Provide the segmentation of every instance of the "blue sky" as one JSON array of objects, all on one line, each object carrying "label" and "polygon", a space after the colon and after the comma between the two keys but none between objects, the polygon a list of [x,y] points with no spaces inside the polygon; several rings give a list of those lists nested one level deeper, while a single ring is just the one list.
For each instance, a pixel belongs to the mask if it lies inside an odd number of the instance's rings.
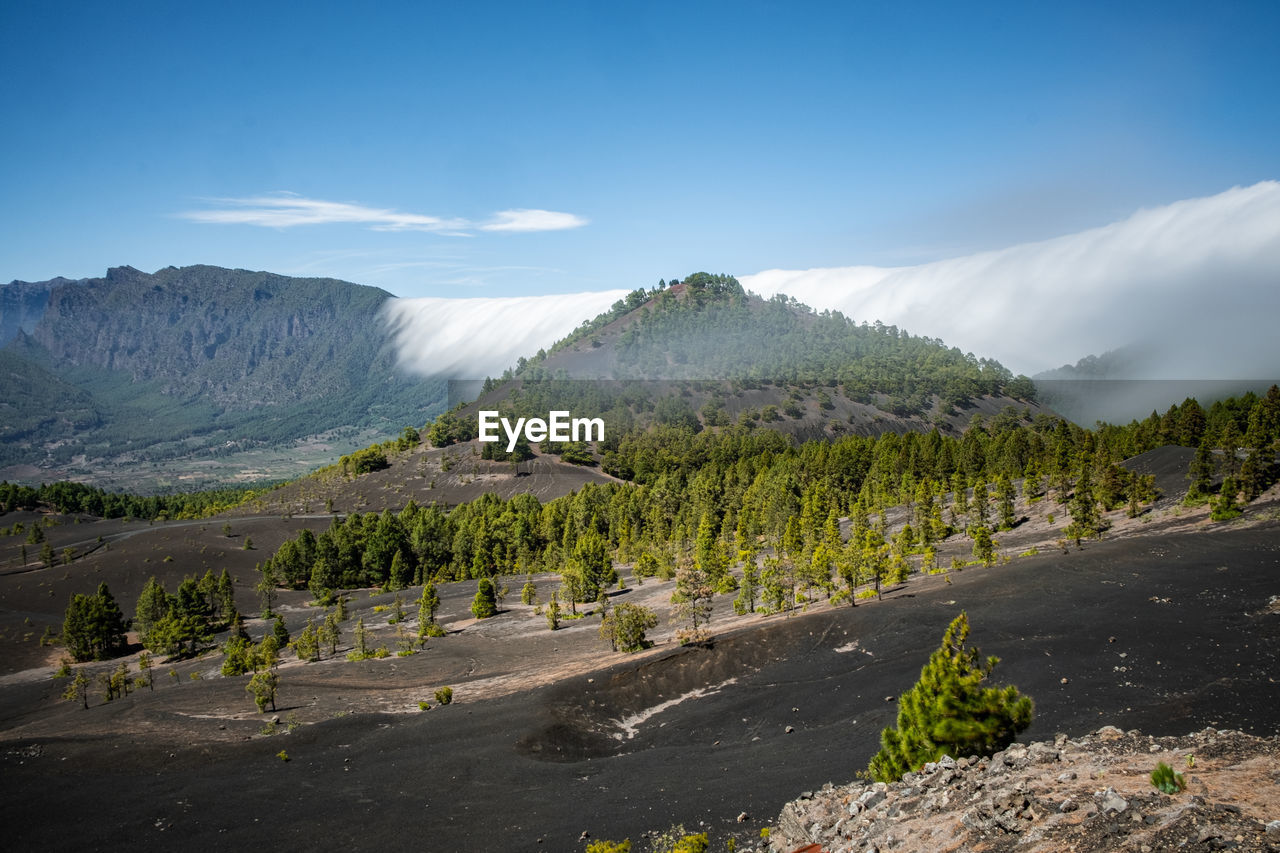
[{"label": "blue sky", "polygon": [[118,264],[144,269],[198,263],[337,277],[383,287],[398,295],[492,297],[637,287],[700,269],[743,275],[776,268],[924,264],[1099,227],[1146,209],[1280,178],[1280,3],[932,4],[928,3],[340,4],[19,3],[7,0],[0,9],[0,104],[7,128],[0,138],[0,280],[95,276]]}]

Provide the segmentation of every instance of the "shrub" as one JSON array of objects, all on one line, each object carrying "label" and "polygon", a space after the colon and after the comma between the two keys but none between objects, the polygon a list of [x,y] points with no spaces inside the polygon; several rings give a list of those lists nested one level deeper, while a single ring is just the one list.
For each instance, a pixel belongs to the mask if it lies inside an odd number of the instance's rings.
[{"label": "shrub", "polygon": [[621,603],[606,614],[601,623],[599,631],[602,638],[608,640],[614,649],[626,652],[639,651],[651,645],[645,638],[646,631],[655,628],[658,623],[657,615],[649,608],[628,603]]},{"label": "shrub", "polygon": [[1150,775],[1152,783],[1158,790],[1171,795],[1176,794],[1185,789],[1185,781],[1182,774],[1177,773],[1167,764],[1160,761]]},{"label": "shrub", "polygon": [[451,687],[446,686],[440,688],[435,691],[434,696],[438,704],[442,705],[447,705],[451,703],[453,695],[453,691]]},{"label": "shrub", "polygon": [[706,833],[688,834],[683,825],[675,825],[653,839],[650,846],[651,853],[705,853],[709,847],[709,839]]},{"label": "shrub", "polygon": [[631,844],[628,838],[620,842],[615,842],[606,840],[602,840],[590,843],[587,847],[585,853],[631,853]]}]

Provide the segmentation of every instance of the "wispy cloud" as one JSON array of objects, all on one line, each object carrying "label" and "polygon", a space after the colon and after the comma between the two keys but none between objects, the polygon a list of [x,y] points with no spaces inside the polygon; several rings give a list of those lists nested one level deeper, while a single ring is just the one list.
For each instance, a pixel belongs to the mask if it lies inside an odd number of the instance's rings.
[{"label": "wispy cloud", "polygon": [[513,209],[498,212],[481,224],[459,217],[441,217],[366,206],[360,204],[313,199],[286,192],[239,198],[207,198],[211,208],[179,212],[177,216],[190,221],[209,224],[236,224],[276,228],[345,223],[363,225],[375,231],[412,231],[436,233],[451,236],[468,236],[475,230],[501,232],[534,232],[572,229],[587,225],[587,220],[574,214],[536,209]]},{"label": "wispy cloud", "polygon": [[572,214],[538,209],[514,209],[499,212],[489,221],[479,226],[480,230],[489,231],[530,232],[574,229],[588,224],[588,220]]}]

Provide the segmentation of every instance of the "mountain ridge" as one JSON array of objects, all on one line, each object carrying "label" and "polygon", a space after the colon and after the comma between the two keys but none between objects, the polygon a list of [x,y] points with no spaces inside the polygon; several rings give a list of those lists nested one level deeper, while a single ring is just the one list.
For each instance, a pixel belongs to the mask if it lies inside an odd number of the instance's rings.
[{"label": "mountain ridge", "polygon": [[[199,485],[219,478],[202,477],[191,466],[211,456],[274,452],[302,439],[339,430],[338,442],[315,458],[320,465],[375,438],[392,436],[407,424],[422,424],[443,407],[444,383],[402,373],[379,312],[392,295],[380,289],[324,278],[296,278],[270,273],[197,265],[145,273],[128,266],[110,268],[102,278],[13,283],[0,288],[0,328],[9,330],[0,382],[9,404],[0,427],[0,465],[38,465],[38,479],[73,477],[106,484],[141,459],[163,466],[173,462]],[[296,469],[277,459],[266,466],[247,464],[218,475],[228,480],[254,468],[261,479],[296,475]],[[46,411],[49,397],[63,410]]]}]

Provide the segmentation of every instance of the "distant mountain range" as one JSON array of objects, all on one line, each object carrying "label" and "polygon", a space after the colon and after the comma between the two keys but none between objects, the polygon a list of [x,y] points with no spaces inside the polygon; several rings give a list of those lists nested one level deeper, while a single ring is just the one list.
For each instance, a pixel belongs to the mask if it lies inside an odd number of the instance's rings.
[{"label": "distant mountain range", "polygon": [[1258,378],[1212,379],[1179,377],[1162,358],[1159,350],[1151,345],[1131,345],[1096,355],[1085,356],[1073,365],[1066,365],[1036,374],[1033,378],[1041,401],[1062,415],[1084,426],[1091,426],[1099,421],[1121,424],[1143,419],[1153,411],[1163,413],[1170,406],[1192,397],[1205,405],[1249,392],[1264,394],[1277,377],[1266,375],[1266,365],[1261,365]]},{"label": "distant mountain range", "polygon": [[71,476],[109,483],[121,477],[152,479],[151,485],[202,485],[234,479],[297,475],[296,463],[273,455],[288,447],[318,464],[410,425],[421,426],[444,408],[445,383],[403,374],[379,313],[391,293],[334,279],[299,278],[209,266],[169,267],[150,275],[126,266],[111,269],[101,278],[0,285],[0,476],[30,480]]},{"label": "distant mountain range", "polygon": [[[204,265],[144,273],[130,267],[111,268],[104,278],[11,283],[0,290],[0,478],[34,481],[72,478],[135,491],[293,478],[332,462],[339,456],[432,420],[446,407],[446,381],[409,376],[401,370],[383,309],[391,293],[332,279],[305,279]],[[781,295],[767,300],[748,294],[733,277],[697,273],[669,286],[637,290],[560,342],[523,360],[503,380],[490,381],[483,400],[532,412],[566,407],[608,413],[617,427],[686,423],[698,429],[756,425],[802,438],[964,428],[977,413],[990,418],[1013,406],[1021,417],[1039,413],[1033,384],[996,363],[881,324],[858,323],[837,313],[813,311]],[[455,440],[470,439],[464,423]]]}]

